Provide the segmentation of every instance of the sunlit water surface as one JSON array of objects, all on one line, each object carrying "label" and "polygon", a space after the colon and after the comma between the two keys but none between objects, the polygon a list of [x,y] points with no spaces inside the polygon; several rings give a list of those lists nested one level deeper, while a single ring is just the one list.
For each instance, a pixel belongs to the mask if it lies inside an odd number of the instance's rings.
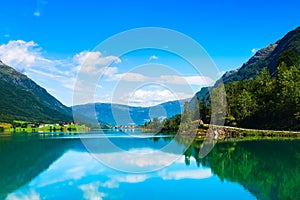
[{"label": "sunlit water surface", "polygon": [[[203,199],[299,199],[300,195],[298,188],[300,184],[300,141],[265,141],[219,142],[206,158],[199,158],[198,153],[202,142],[194,143],[186,149],[185,141],[175,141],[166,136],[144,137],[137,132],[133,136],[116,132],[106,132],[106,135],[95,133],[85,134],[84,136],[76,135],[44,136],[38,134],[33,136],[0,135],[0,155],[1,159],[0,172],[0,199],[89,199],[93,200],[112,199]],[[88,139],[95,145],[108,138],[112,143],[119,147],[119,151],[101,150],[102,161],[89,152],[82,142],[81,137]],[[159,152],[159,156],[134,159],[126,156],[128,152],[146,155],[154,151]],[[165,152],[161,149],[171,142],[176,142],[182,153]],[[139,173],[119,171],[118,166],[122,169],[137,169]],[[170,164],[170,157],[174,158]],[[139,169],[148,169],[143,172]]]}]

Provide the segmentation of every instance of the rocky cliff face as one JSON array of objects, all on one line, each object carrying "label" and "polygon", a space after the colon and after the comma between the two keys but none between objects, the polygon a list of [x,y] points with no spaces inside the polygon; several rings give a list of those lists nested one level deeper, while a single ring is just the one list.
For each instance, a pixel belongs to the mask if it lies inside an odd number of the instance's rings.
[{"label": "rocky cliff face", "polygon": [[[276,42],[271,44],[264,48],[256,52],[254,56],[252,57],[238,69],[227,72],[223,75],[221,79],[216,82],[215,85],[216,86],[221,83],[228,84],[236,81],[247,80],[245,79],[256,78],[260,74],[263,68],[267,67],[272,76],[276,75],[279,56],[284,52],[288,50],[292,50],[296,52],[300,57],[300,25],[299,27],[285,35],[283,38]],[[202,94],[206,93],[208,95],[204,98],[209,98],[209,93],[206,88],[202,88],[196,95]]]},{"label": "rocky cliff face", "polygon": [[[256,52],[254,56],[252,57],[238,69],[227,72],[222,76],[222,80],[224,84],[227,84],[235,81],[244,80],[249,78],[253,78],[260,74],[261,70],[268,65],[267,59],[277,47],[278,43],[276,42]],[[217,84],[221,82],[221,80],[220,79],[217,83]]]},{"label": "rocky cliff face", "polygon": [[[291,49],[295,51],[300,56],[300,27],[299,27],[292,31],[291,31],[278,41],[256,52],[256,54],[252,57],[238,69],[225,73],[222,77],[223,83],[226,84],[236,81],[245,80],[250,78],[254,78],[260,74],[263,68],[267,67],[272,75],[275,75],[277,70],[278,60],[279,56],[284,52]],[[216,84],[220,83],[220,79]]]}]

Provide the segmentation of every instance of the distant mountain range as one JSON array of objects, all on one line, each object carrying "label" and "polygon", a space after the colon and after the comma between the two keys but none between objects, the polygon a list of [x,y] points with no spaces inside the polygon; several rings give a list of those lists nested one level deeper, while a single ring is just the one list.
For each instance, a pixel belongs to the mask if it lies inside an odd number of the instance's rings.
[{"label": "distant mountain range", "polygon": [[169,118],[173,116],[182,112],[184,102],[190,99],[185,99],[187,100],[172,101],[160,104],[155,106],[149,107],[136,107],[118,104],[100,103],[82,105],[78,105],[73,107],[73,112],[83,115],[82,117],[86,117],[86,119],[98,119],[100,122],[100,124],[106,123],[110,125],[141,125],[155,117],[160,119]]},{"label": "distant mountain range", "polygon": [[32,121],[55,122],[64,121],[72,121],[71,108],[69,108],[64,105],[55,98],[48,93],[45,89],[41,87],[25,75],[8,66],[1,61],[0,62],[0,121],[6,121],[10,122],[15,119],[19,120]]}]

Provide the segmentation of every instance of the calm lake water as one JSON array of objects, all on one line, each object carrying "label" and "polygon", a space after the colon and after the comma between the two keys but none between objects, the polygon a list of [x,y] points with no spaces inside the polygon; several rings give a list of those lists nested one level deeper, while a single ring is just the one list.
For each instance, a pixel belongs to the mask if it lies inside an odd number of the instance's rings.
[{"label": "calm lake water", "polygon": [[[78,136],[32,136],[0,135],[0,199],[23,199],[27,200],[42,199],[89,199],[93,200],[110,199],[188,199],[296,199],[300,199],[300,141],[293,140],[225,142],[219,142],[207,156],[199,159],[199,151],[202,142],[195,142],[185,150],[185,140],[175,141],[167,137],[132,138],[123,134],[112,132],[108,132],[109,141],[119,147],[118,149],[106,149],[103,142],[106,138],[99,134],[90,134],[83,136],[88,139],[89,147],[97,147],[96,154],[101,155],[100,159],[93,154],[88,152],[84,142]],[[161,150],[173,141],[178,147],[175,152]],[[136,158],[128,157],[128,153],[140,155],[146,155]],[[159,152],[159,156],[148,156],[152,152]],[[183,150],[180,154],[178,150]]]}]

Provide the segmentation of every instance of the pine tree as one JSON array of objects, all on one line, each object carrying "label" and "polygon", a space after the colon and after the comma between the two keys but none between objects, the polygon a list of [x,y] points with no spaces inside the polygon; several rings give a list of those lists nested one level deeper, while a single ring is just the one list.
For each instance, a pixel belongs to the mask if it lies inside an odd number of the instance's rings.
[{"label": "pine tree", "polygon": [[193,120],[199,120],[200,118],[200,101],[198,97],[197,97],[195,101],[194,109]]}]

